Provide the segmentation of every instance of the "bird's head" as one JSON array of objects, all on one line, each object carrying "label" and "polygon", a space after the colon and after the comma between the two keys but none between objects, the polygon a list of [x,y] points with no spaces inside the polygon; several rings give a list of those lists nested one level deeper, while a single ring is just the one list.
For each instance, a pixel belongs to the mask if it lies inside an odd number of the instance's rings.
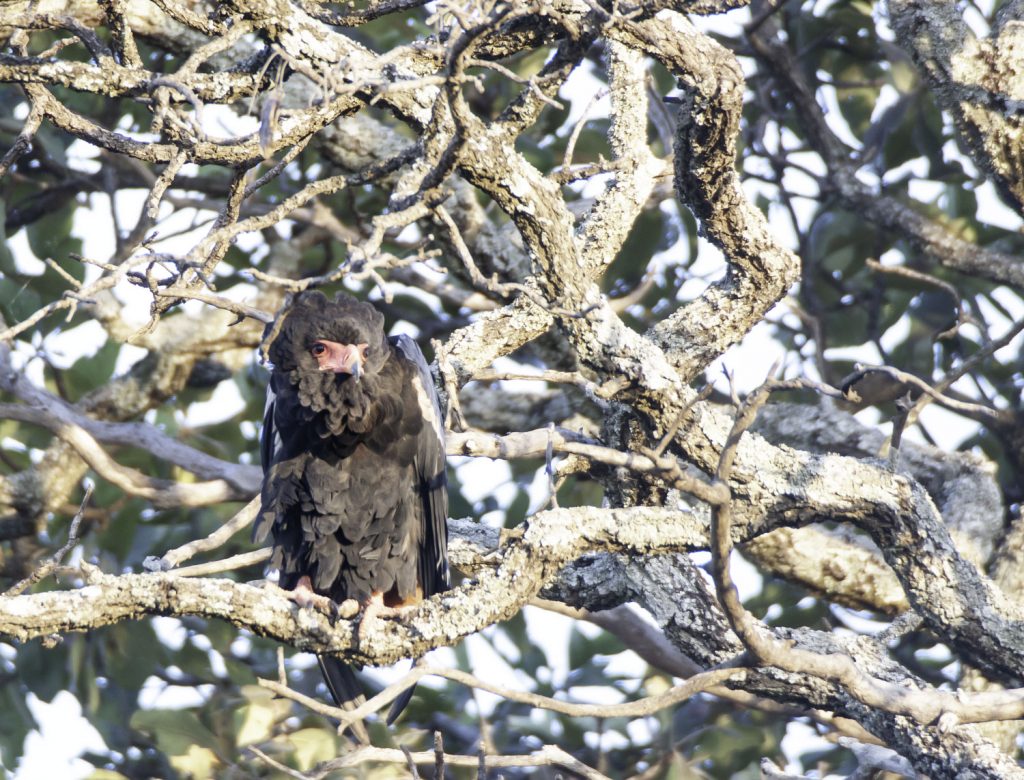
[{"label": "bird's head", "polygon": [[371,304],[359,301],[343,293],[330,300],[320,292],[308,292],[297,295],[279,322],[278,331],[269,348],[269,358],[277,370],[288,372],[327,374],[340,380],[352,377],[356,382],[377,372],[388,356],[383,315]]}]

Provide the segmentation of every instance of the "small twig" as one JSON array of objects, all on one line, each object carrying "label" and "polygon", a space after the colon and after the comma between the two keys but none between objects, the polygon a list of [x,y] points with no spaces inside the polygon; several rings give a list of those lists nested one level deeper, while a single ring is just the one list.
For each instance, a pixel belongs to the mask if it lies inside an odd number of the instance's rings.
[{"label": "small twig", "polygon": [[626,452],[604,446],[566,429],[556,428],[553,434],[544,428],[532,431],[507,434],[503,436],[478,431],[450,432],[447,436],[446,448],[449,455],[479,456],[504,459],[530,457],[542,457],[546,451],[550,437],[554,451],[585,457],[592,462],[627,468],[640,473],[653,472],[672,486],[708,501],[718,495],[715,489],[691,470],[684,467],[677,458],[668,456],[653,458],[646,453]]},{"label": "small twig", "polygon": [[420,776],[414,758],[410,749],[406,745],[402,745],[401,749],[407,760],[407,766],[413,779],[414,780],[420,780]]},{"label": "small twig", "polygon": [[49,559],[35,570],[31,575],[15,584],[3,594],[5,597],[16,596],[22,593],[28,588],[45,578],[59,566],[63,559],[77,543],[80,525],[94,488],[93,484],[89,483],[86,487],[86,491],[79,508],[72,520],[69,529],[67,542]]},{"label": "small twig", "polygon": [[[478,777],[485,778],[488,769],[549,766],[561,767],[587,780],[611,780],[606,776],[593,769],[554,745],[546,745],[526,755],[486,755],[482,750],[476,755],[445,754],[444,761],[450,767],[477,767]],[[354,767],[369,762],[383,762],[406,765],[411,758],[417,765],[436,764],[436,753],[432,750],[411,753],[409,757],[399,749],[364,746],[342,756],[319,765],[314,774],[300,775],[293,770],[289,770],[289,777],[300,777],[304,780],[320,780],[341,769]]]},{"label": "small twig", "polygon": [[69,273],[50,257],[45,257],[44,261],[48,266],[72,286],[73,289],[80,290],[82,286],[81,282]]},{"label": "small twig", "polygon": [[258,179],[246,188],[244,197],[247,198],[275,178],[305,149],[309,142],[313,138],[312,134],[303,138],[293,146],[280,160]]},{"label": "small twig", "polygon": [[311,780],[310,776],[295,770],[275,760],[257,748],[249,745],[246,749],[255,755],[269,766],[297,780]]},{"label": "small twig", "polygon": [[204,506],[226,500],[238,500],[238,488],[223,479],[185,484],[170,480],[153,478],[139,470],[122,465],[112,458],[89,431],[62,415],[58,416],[35,407],[19,404],[0,404],[0,417],[20,420],[43,426],[54,433],[74,449],[81,458],[100,476],[130,494],[146,498],[158,506]]},{"label": "small twig", "polygon": [[261,496],[256,496],[230,519],[206,537],[192,541],[166,552],[160,559],[153,556],[146,558],[143,565],[148,571],[168,571],[199,553],[219,548],[238,532],[252,523],[261,504]]},{"label": "small twig", "polygon": [[564,106],[558,101],[544,94],[537,85],[533,78],[525,78],[518,75],[509,69],[494,61],[471,58],[465,59],[465,65],[469,67],[479,67],[494,70],[509,79],[517,83],[528,87],[535,96],[544,103],[558,110],[564,110]]},{"label": "small twig", "polygon": [[268,324],[274,321],[274,315],[260,309],[211,293],[181,288],[180,286],[173,286],[162,290],[154,290],[154,295],[159,298],[184,299],[197,300],[232,313],[236,314],[238,318],[234,324],[240,322],[247,317]]},{"label": "small twig", "polygon": [[0,180],[4,177],[12,165],[31,148],[32,141],[40,126],[44,113],[42,107],[33,101],[30,111],[20,132],[11,147],[0,160]]},{"label": "small twig", "polygon": [[[1001,337],[990,342],[935,384],[934,389],[941,393],[947,389],[957,380],[971,371],[989,357],[1012,342],[1024,328],[1024,318],[1012,325]],[[908,415],[909,422],[913,424],[925,406],[933,400],[932,396],[926,394],[918,399]]]},{"label": "small twig", "polygon": [[[996,421],[1001,421],[1001,415],[999,411],[981,404],[963,402],[952,398],[935,389],[927,382],[912,374],[887,366],[858,366],[858,371],[864,375],[874,372],[886,375],[906,386],[910,386],[919,390],[931,399],[952,410],[962,412],[968,415],[977,416]],[[845,384],[852,384],[851,380]]]},{"label": "small twig", "polygon": [[714,389],[713,385],[708,383],[701,389],[697,395],[692,398],[680,409],[673,422],[655,449],[651,453],[654,459],[660,458],[670,442],[674,439],[684,421],[687,417],[689,413],[696,404],[705,400],[711,395]]},{"label": "small twig", "polygon": [[926,273],[901,266],[887,266],[869,257],[866,261],[867,267],[879,273],[902,277],[938,287],[947,293],[952,297],[957,314],[955,324],[949,328],[935,333],[934,338],[941,339],[951,337],[963,325],[972,319],[966,310],[960,293],[955,286],[948,282]]},{"label": "small twig", "polygon": [[443,780],[445,777],[445,756],[444,751],[443,736],[440,731],[434,731],[434,749],[435,753],[434,776],[437,780]]},{"label": "small twig", "polygon": [[270,547],[238,554],[221,560],[175,569],[173,573],[177,576],[188,577],[208,576],[247,567],[268,561],[273,553]]},{"label": "small twig", "polygon": [[453,245],[474,285],[481,289],[487,290],[501,297],[511,298],[515,292],[524,295],[540,308],[554,316],[570,319],[584,318],[596,305],[589,306],[580,311],[571,311],[553,304],[544,298],[537,290],[526,284],[512,283],[500,283],[484,276],[477,266],[458,226],[443,206],[437,205],[433,210],[448,229]]},{"label": "small twig", "polygon": [[555,428],[554,422],[550,422],[547,428],[548,434],[548,441],[545,450],[545,472],[548,479],[549,501],[549,508],[558,508],[557,495],[557,488],[555,482],[555,471],[553,467],[553,459],[554,451],[553,447]]},{"label": "small twig", "polygon": [[575,146],[589,117],[589,113],[598,102],[609,94],[607,89],[602,89],[594,94],[584,109],[573,130],[567,143],[565,151],[563,156],[562,171],[568,171],[571,167]]},{"label": "small twig", "polygon": [[[574,717],[638,717],[653,714],[729,680],[743,679],[748,671],[744,668],[721,668],[699,673],[663,693],[620,704],[614,705],[574,703],[537,694],[515,690],[488,682],[461,670],[424,666],[416,666],[407,674],[356,708],[344,710],[317,702],[315,710],[340,720],[339,729],[344,729],[354,722],[376,713],[425,676],[441,677],[471,688],[488,692],[508,700]],[[259,679],[258,684],[286,697],[304,704],[312,700],[271,680]]]}]

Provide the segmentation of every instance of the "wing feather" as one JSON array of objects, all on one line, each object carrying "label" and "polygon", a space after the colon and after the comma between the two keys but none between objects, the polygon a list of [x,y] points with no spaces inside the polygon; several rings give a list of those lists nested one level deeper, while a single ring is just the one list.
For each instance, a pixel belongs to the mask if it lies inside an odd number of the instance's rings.
[{"label": "wing feather", "polygon": [[270,505],[269,494],[274,488],[272,481],[267,478],[281,450],[281,439],[276,429],[274,418],[276,410],[276,395],[272,388],[272,382],[268,382],[265,409],[261,431],[260,444],[261,465],[263,470],[264,480],[261,492],[262,502],[261,511],[257,517],[253,527],[252,538],[254,542],[260,542],[265,539],[274,522],[274,514],[262,511],[262,509]]},{"label": "wing feather", "polygon": [[447,546],[448,539],[447,524],[448,507],[444,431],[440,404],[426,360],[416,342],[404,334],[389,339],[399,353],[415,367],[413,384],[425,423],[419,435],[415,463],[422,506],[423,529],[419,559],[419,577],[425,597],[447,590],[451,585]]},{"label": "wing feather", "polygon": [[274,419],[276,404],[276,394],[272,388],[272,383],[268,382],[266,400],[262,426],[260,443],[261,463],[264,475],[266,475],[275,461],[275,457],[281,446],[281,439],[276,430]]}]

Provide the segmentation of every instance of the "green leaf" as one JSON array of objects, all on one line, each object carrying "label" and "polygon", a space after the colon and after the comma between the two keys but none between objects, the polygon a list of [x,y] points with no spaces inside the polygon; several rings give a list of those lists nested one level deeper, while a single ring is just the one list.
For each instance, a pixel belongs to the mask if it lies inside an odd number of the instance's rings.
[{"label": "green leaf", "polygon": [[[42,306],[42,300],[37,292],[29,286],[29,282],[22,282],[7,278],[0,278],[0,308],[8,324],[13,325],[21,322],[30,316]],[[23,338],[29,334],[23,334]]]},{"label": "green leaf", "polygon": [[336,736],[324,729],[307,728],[298,730],[288,735],[286,739],[294,748],[294,760],[297,767],[300,771],[307,771],[320,762],[326,761],[336,757],[338,753],[338,746]]},{"label": "green leaf", "polygon": [[77,400],[90,391],[105,384],[112,377],[117,359],[120,353],[120,344],[113,340],[107,340],[95,354],[78,359],[64,374],[64,378],[69,394],[73,400]]},{"label": "green leaf", "polygon": [[255,685],[242,686],[240,693],[250,702],[237,710],[234,716],[236,746],[240,747],[267,740],[272,735],[275,725],[291,713],[291,703],[286,699],[275,699],[273,692]]},{"label": "green leaf", "polygon": [[[51,258],[60,261],[67,259],[69,253],[81,253],[81,240],[71,236],[71,231],[75,205],[70,206],[46,215],[27,226],[26,231],[29,244],[35,256],[41,260]],[[80,263],[76,264],[81,272],[85,272]],[[67,287],[66,280],[63,285]]]},{"label": "green leaf", "polygon": [[132,716],[130,722],[131,727],[148,734],[155,739],[158,747],[169,759],[172,765],[184,774],[190,774],[196,778],[212,777],[213,768],[220,763],[218,756],[219,745],[215,736],[199,719],[194,713],[186,710],[138,710]]},{"label": "green leaf", "polygon": [[203,780],[214,777],[214,769],[220,762],[215,753],[207,748],[202,748],[196,745],[190,745],[183,754],[170,757],[171,766],[185,776],[194,780]]}]

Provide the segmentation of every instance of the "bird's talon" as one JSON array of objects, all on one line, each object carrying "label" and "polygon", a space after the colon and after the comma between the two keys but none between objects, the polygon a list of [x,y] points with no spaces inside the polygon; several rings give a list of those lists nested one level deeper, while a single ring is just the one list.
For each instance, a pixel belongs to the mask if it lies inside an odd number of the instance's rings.
[{"label": "bird's talon", "polygon": [[336,606],[338,617],[345,619],[352,619],[360,612],[360,606],[358,601],[354,599],[347,599]]},{"label": "bird's talon", "polygon": [[292,590],[288,592],[288,597],[302,609],[316,609],[327,615],[332,625],[336,622],[339,612],[339,606],[331,599],[314,591],[309,577],[303,576]]}]

